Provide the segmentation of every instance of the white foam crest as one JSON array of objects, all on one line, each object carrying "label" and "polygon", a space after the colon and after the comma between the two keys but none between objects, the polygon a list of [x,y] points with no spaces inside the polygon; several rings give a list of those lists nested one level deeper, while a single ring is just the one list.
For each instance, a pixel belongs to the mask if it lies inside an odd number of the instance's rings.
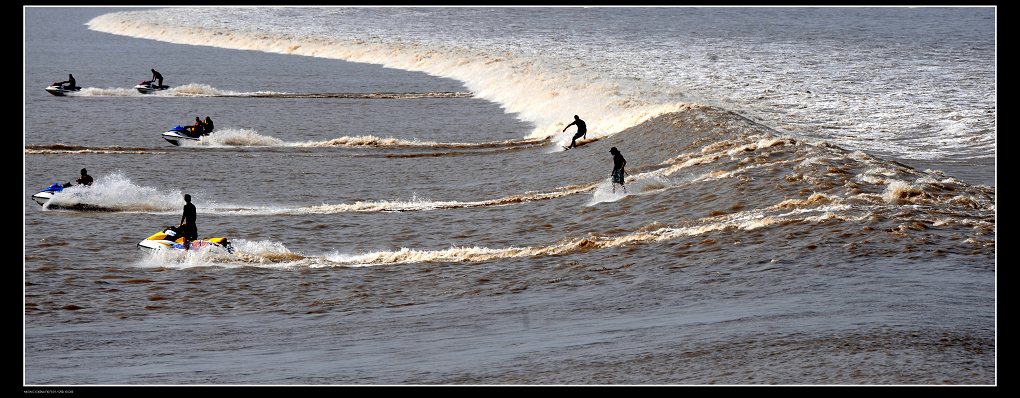
[{"label": "white foam crest", "polygon": [[235,250],[235,257],[234,261],[241,261],[248,265],[265,266],[270,266],[275,268],[286,267],[292,267],[298,265],[305,257],[290,250],[281,242],[266,240],[251,241],[243,239],[230,240]]},{"label": "white foam crest", "polygon": [[417,141],[392,138],[386,138],[369,135],[361,136],[344,136],[324,141],[310,141],[290,144],[291,146],[302,147],[373,147],[388,146],[411,147],[431,147],[440,145],[439,143],[428,141]]},{"label": "white foam crest", "polygon": [[659,175],[655,172],[649,172],[625,177],[625,183],[626,191],[617,183],[615,187],[610,178],[605,179],[597,184],[589,201],[585,206],[591,206],[601,203],[614,202],[622,199],[627,196],[649,194],[689,183],[691,180],[689,177],[678,180],[673,180]]},{"label": "white foam crest", "polygon": [[108,88],[86,87],[81,89],[78,93],[74,93],[74,95],[81,96],[101,96],[124,97],[142,96],[143,94],[132,88]]},{"label": "white foam crest", "polygon": [[132,87],[120,88],[114,88],[84,87],[78,92],[71,94],[77,96],[129,97],[149,97],[172,96],[248,96],[281,94],[273,92],[257,92],[253,93],[239,92],[218,89],[206,84],[194,83],[191,83],[180,86],[172,87],[168,89],[148,94],[143,94]]},{"label": "white foam crest", "polygon": [[923,194],[923,190],[916,186],[908,182],[900,180],[887,180],[888,183],[886,189],[882,195],[886,202],[891,203],[897,203],[915,196]]},{"label": "white foam crest", "polygon": [[362,254],[352,254],[334,253],[324,256],[324,259],[333,264],[323,264],[322,266],[334,265],[361,266],[388,264],[443,262],[483,261],[501,258],[506,258],[522,256],[534,249],[530,248],[517,248],[513,247],[500,249],[495,249],[480,247],[452,247],[444,250],[418,250],[406,248],[402,248],[396,251],[384,251]]},{"label": "white foam crest", "polygon": [[122,172],[118,171],[110,174],[98,176],[91,186],[85,186],[75,185],[56,193],[43,207],[48,208],[52,207],[71,208],[79,206],[86,206],[111,210],[149,212],[167,212],[179,210],[183,204],[183,196],[180,190],[160,190],[155,188],[135,185]]},{"label": "white foam crest", "polygon": [[[382,251],[360,254],[351,254],[336,252],[324,256],[325,263],[308,265],[312,267],[347,266],[352,267],[395,264],[426,263],[477,262],[508,258],[556,255],[596,249],[618,247],[630,244],[670,240],[730,229],[753,230],[788,221],[805,220],[804,218],[788,218],[764,215],[762,210],[751,210],[722,217],[712,217],[700,220],[692,226],[680,227],[664,227],[649,231],[636,232],[616,237],[602,237],[594,236],[566,241],[548,246],[495,248],[477,247],[452,247],[440,250],[420,250],[407,248],[391,251]],[[828,219],[824,215],[812,217],[821,220]]]},{"label": "white foam crest", "polygon": [[325,204],[317,206],[307,207],[293,210],[297,214],[329,214],[353,212],[409,211],[418,211],[431,210],[439,208],[464,207],[473,207],[471,202],[443,201],[433,201],[422,198],[413,197],[410,201],[359,201],[349,204]]},{"label": "white foam crest", "polygon": [[585,206],[590,206],[601,203],[609,203],[618,201],[629,195],[629,192],[624,190],[619,184],[614,184],[609,180],[604,180],[598,184],[589,201]]},{"label": "white foam crest", "polygon": [[170,96],[234,96],[243,95],[243,93],[221,90],[205,84],[194,83],[190,83],[185,85],[173,87],[159,92],[153,93],[157,95]]},{"label": "white foam crest", "polygon": [[889,168],[883,167],[874,167],[867,170],[865,170],[863,174],[868,175],[879,175],[889,177],[895,176],[897,174],[896,171]]},{"label": "white foam crest", "polygon": [[[536,126],[529,136],[534,138],[556,136],[572,120],[571,116],[577,114],[587,121],[590,130],[601,135],[609,135],[638,124],[656,115],[681,109],[681,103],[649,104],[645,96],[624,93],[639,82],[610,79],[584,65],[580,66],[508,52],[484,51],[433,43],[388,41],[376,38],[368,41],[351,37],[344,39],[304,36],[296,32],[272,32],[273,25],[251,32],[199,26],[180,26],[181,20],[152,16],[177,12],[171,9],[121,12],[98,16],[87,23],[90,29],[115,34],[177,43],[320,57],[376,64],[460,80],[478,97],[499,103],[508,112],[517,113],[521,119],[531,122]],[[174,22],[174,27],[161,24],[164,20]]]},{"label": "white foam crest", "polygon": [[251,241],[242,239],[230,240],[237,251],[244,252],[257,255],[262,254],[293,254],[283,243],[269,240],[263,240]]},{"label": "white foam crest", "polygon": [[183,140],[182,144],[187,145],[193,145],[219,147],[229,146],[238,147],[261,146],[280,146],[287,145],[281,140],[275,137],[258,134],[257,130],[244,128],[226,128],[221,130],[217,129],[212,133],[204,137],[198,142]]},{"label": "white foam crest", "polygon": [[208,267],[213,266],[230,268],[239,266],[236,261],[233,255],[225,254],[221,248],[205,247],[200,249],[192,250],[146,250],[146,255],[136,265],[145,268],[157,268],[184,269],[196,267]]},{"label": "white foam crest", "polygon": [[325,204],[314,206],[288,209],[282,208],[243,209],[235,213],[244,215],[287,214],[303,215],[308,214],[331,214],[357,212],[378,212],[389,211],[393,212],[416,211],[425,211],[439,209],[454,209],[499,206],[553,199],[588,191],[594,189],[595,184],[582,186],[564,187],[558,190],[549,192],[532,192],[480,201],[441,201],[422,198],[414,194],[410,200],[380,201],[359,201],[347,204]]}]

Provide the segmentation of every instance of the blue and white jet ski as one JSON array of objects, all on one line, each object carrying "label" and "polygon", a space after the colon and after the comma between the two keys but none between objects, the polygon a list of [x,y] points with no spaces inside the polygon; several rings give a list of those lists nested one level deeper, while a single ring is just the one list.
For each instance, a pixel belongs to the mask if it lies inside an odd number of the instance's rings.
[{"label": "blue and white jet ski", "polygon": [[182,142],[191,141],[197,142],[201,141],[202,137],[209,135],[207,134],[195,135],[193,132],[193,126],[182,127],[181,125],[176,125],[176,126],[168,130],[162,134],[162,137],[171,144],[179,146]]},{"label": "blue and white jet ski", "polygon": [[47,92],[55,96],[64,96],[68,94],[80,91],[82,87],[78,86],[72,86],[60,84],[56,82],[45,88]]},{"label": "blue and white jet ski", "polygon": [[51,185],[45,189],[33,195],[32,197],[38,204],[43,205],[48,201],[53,198],[56,193],[62,191],[66,186],[70,186],[70,183],[64,184],[58,182]]},{"label": "blue and white jet ski", "polygon": [[174,251],[199,250],[208,248],[214,251],[225,251],[226,253],[233,254],[235,249],[226,237],[208,237],[191,241],[188,249],[185,248],[184,239],[181,235],[176,227],[170,226],[150,236],[137,244],[138,248],[154,251],[169,250]]},{"label": "blue and white jet ski", "polygon": [[142,94],[148,94],[164,90],[171,88],[167,85],[157,85],[151,80],[147,81],[143,81],[133,87]]}]

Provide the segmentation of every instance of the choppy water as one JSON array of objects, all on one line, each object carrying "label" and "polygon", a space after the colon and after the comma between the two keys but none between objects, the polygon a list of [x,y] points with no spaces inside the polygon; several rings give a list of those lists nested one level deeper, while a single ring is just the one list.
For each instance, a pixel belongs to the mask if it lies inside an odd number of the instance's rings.
[{"label": "choppy water", "polygon": [[[993,8],[554,8],[175,8],[118,13],[102,8],[25,8],[25,383],[34,384],[995,384],[995,29]],[[194,196],[200,236],[229,236],[238,254],[150,255],[135,249],[136,242],[179,219],[183,192]],[[168,128],[209,114],[218,130],[201,142],[174,148],[158,136]],[[83,166],[97,179],[93,187],[67,189],[41,208],[28,196],[54,182],[71,180]],[[574,131],[560,132],[576,113],[588,122],[592,143],[564,153],[558,149]],[[627,192],[608,184],[614,145],[628,160]],[[170,91],[141,96],[129,88],[149,76],[148,68],[160,70]],[[54,98],[41,89],[73,72],[83,92]]]}]

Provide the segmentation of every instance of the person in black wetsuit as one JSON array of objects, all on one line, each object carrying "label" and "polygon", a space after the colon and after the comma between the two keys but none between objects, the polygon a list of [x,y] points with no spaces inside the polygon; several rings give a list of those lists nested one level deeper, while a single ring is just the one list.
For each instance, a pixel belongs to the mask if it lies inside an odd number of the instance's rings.
[{"label": "person in black wetsuit", "polygon": [[196,207],[191,202],[191,198],[190,194],[185,194],[184,199],[186,203],[184,207],[180,225],[178,228],[184,238],[184,246],[187,251],[190,247],[190,242],[197,239],[196,212]]},{"label": "person in black wetsuit", "polygon": [[163,76],[158,72],[154,69],[151,69],[152,75],[151,81],[158,81],[157,87],[160,88],[163,86]]},{"label": "person in black wetsuit", "polygon": [[580,137],[586,137],[586,125],[584,121],[580,119],[578,115],[574,115],[574,121],[566,126],[563,130],[564,131],[572,125],[577,125],[577,133],[573,136],[571,144],[567,149],[571,148],[576,147],[576,140]]},{"label": "person in black wetsuit", "polygon": [[66,83],[67,83],[67,87],[65,87],[65,89],[72,90],[76,87],[76,82],[73,76],[73,74],[69,74],[68,80],[56,83],[56,85],[61,86]]},{"label": "person in black wetsuit", "polygon": [[81,177],[80,175],[80,177],[76,179],[76,181],[79,185],[83,185],[90,186],[93,182],[93,178],[87,174],[87,170],[84,168],[80,170]]},{"label": "person in black wetsuit", "polygon": [[609,152],[613,155],[614,165],[613,170],[611,174],[613,187],[613,193],[615,193],[615,185],[619,183],[626,193],[626,189],[624,183],[624,176],[626,173],[625,169],[626,161],[622,155],[616,147],[612,147]]}]

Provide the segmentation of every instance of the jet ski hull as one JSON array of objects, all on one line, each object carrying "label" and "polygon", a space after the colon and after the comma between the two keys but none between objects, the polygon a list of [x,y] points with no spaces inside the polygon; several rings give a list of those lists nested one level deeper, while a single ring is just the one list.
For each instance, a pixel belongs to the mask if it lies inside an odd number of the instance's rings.
[{"label": "jet ski hull", "polygon": [[[176,238],[173,233],[172,229],[168,228],[151,236],[137,244],[138,248],[153,251],[186,251],[182,238]],[[227,238],[219,237],[209,237],[196,240],[190,242],[190,250],[197,250],[210,249],[216,251],[224,251],[230,254],[235,252],[234,248]]]},{"label": "jet ski hull", "polygon": [[200,138],[191,137],[186,135],[179,131],[173,130],[165,132],[161,135],[165,140],[174,145],[177,146],[181,145],[182,142],[197,142],[201,140]]},{"label": "jet ski hull", "polygon": [[154,84],[148,83],[143,83],[135,86],[134,87],[137,91],[143,94],[150,94],[158,91],[162,91],[167,89],[170,87],[166,85],[159,86]]},{"label": "jet ski hull", "polygon": [[61,192],[64,188],[64,184],[58,182],[51,185],[45,189],[33,195],[32,197],[38,204],[43,205],[51,199],[52,199],[57,192]]},{"label": "jet ski hull", "polygon": [[77,92],[81,90],[81,87],[68,88],[65,86],[52,85],[45,88],[47,92],[55,96],[64,96],[68,94]]},{"label": "jet ski hull", "polygon": [[189,141],[194,142],[199,142],[205,134],[196,137],[192,136],[187,128],[178,125],[173,128],[163,133],[162,136],[165,140],[178,147],[181,143]]},{"label": "jet ski hull", "polygon": [[38,204],[43,205],[48,201],[54,196],[54,192],[50,191],[42,191],[37,193],[32,196],[32,199],[38,203]]}]

